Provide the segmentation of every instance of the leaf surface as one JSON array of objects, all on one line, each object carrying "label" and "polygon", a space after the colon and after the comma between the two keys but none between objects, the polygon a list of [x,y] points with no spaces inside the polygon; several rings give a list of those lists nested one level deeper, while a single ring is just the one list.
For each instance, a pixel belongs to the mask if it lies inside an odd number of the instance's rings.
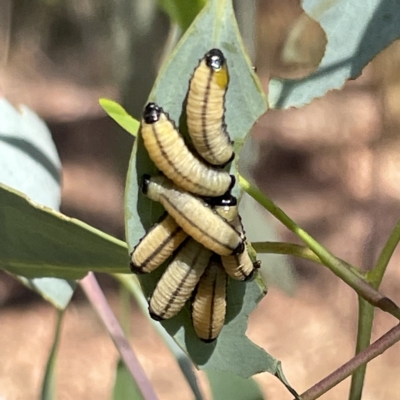
[{"label": "leaf surface", "polygon": [[100,98],[99,102],[101,106],[109,116],[111,118],[124,129],[133,136],[136,137],[140,124],[139,122],[126,112],[126,110],[119,104],[112,100],[104,98]]},{"label": "leaf surface", "polygon": [[113,394],[113,400],[143,400],[143,397],[135,381],[123,362],[122,360],[119,360],[117,364],[115,381],[114,385]]},{"label": "leaf surface", "polygon": [[[40,277],[60,277],[71,280],[81,278],[91,271],[113,273],[129,273],[129,259],[125,243],[118,240],[76,219],[70,218],[54,210],[36,204],[23,195],[10,188],[0,185],[0,221],[1,225],[0,234],[0,267],[12,273],[31,278]],[[55,295],[56,289],[48,287],[49,296]],[[38,280],[33,280],[31,285],[36,285]],[[44,282],[49,282],[46,278]]]},{"label": "leaf surface", "polygon": [[[38,116],[25,106],[15,108],[4,98],[0,98],[0,183],[8,185],[26,194],[40,204],[58,210],[61,196],[61,164],[51,134],[44,123]],[[16,276],[23,284],[40,294],[58,307],[63,307],[67,305],[74,291],[74,283],[55,278],[38,278],[31,280],[21,276]],[[8,229],[1,234],[6,235],[8,239],[2,243],[3,246],[8,244],[10,240],[21,243],[18,238],[11,238],[12,229]],[[4,253],[0,257],[0,265],[6,265]],[[22,250],[17,247],[15,249],[17,255]],[[7,248],[8,254],[12,249]],[[7,228],[3,223],[2,228]],[[5,216],[6,210],[2,210]]]},{"label": "leaf surface", "polygon": [[207,376],[209,380],[213,400],[240,400],[244,399],[249,400],[264,400],[264,397],[258,385],[252,378],[244,379],[232,374],[222,372],[208,371]]},{"label": "leaf surface", "polygon": [[82,278],[90,270],[100,272],[129,272],[129,262],[125,243],[117,240],[77,220],[68,217],[58,212],[61,192],[60,182],[61,164],[49,130],[41,119],[28,108],[21,106],[19,110],[15,108],[5,99],[1,97],[0,105],[0,267],[13,274],[24,284],[61,309],[66,307],[72,296],[76,285],[74,280]]},{"label": "leaf surface", "polygon": [[[161,105],[180,126],[180,130],[184,133],[187,129],[183,113],[185,96],[188,89],[189,80],[200,59],[206,52],[215,47],[221,48],[227,59],[230,76],[230,83],[226,98],[226,121],[231,138],[235,141],[235,150],[239,151],[245,137],[259,116],[266,111],[266,103],[258,81],[253,72],[247,56],[244,51],[230,2],[213,0],[209,2],[187,31],[163,68],[148,99]],[[248,316],[264,295],[265,286],[260,279],[245,283],[230,281],[228,288],[228,310],[225,325],[218,339],[210,344],[203,343],[196,337],[192,324],[188,304],[176,317],[162,323],[165,328],[188,354],[199,368],[231,372],[246,378],[258,372],[267,371],[276,374],[277,360],[253,343],[245,336]],[[140,177],[145,173],[152,174],[158,173],[144,147],[140,134],[133,149],[128,175],[125,200],[126,234],[131,251],[144,234],[163,212],[161,206],[149,200],[140,193],[139,186]],[[151,293],[164,268],[160,267],[156,272],[139,277],[146,296]],[[233,191],[236,196],[240,195],[238,185]],[[235,164],[232,163],[231,173],[235,173]]]},{"label": "leaf surface", "polygon": [[303,0],[302,6],[306,13],[320,24],[326,33],[328,42],[324,56],[317,70],[305,78],[297,80],[285,79],[274,79],[270,80],[268,100],[272,108],[279,108],[300,107],[324,95],[330,90],[339,89],[350,79],[354,79],[360,75],[364,67],[380,52],[400,36],[400,2],[389,0],[322,0]]}]

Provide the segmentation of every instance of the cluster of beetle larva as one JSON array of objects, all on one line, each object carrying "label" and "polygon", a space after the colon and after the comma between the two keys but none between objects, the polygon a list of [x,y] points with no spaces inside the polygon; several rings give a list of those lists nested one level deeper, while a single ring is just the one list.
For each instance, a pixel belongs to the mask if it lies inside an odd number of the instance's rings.
[{"label": "cluster of beetle larva", "polygon": [[224,324],[226,311],[226,287],[229,277],[244,281],[251,277],[259,263],[253,263],[247,252],[244,233],[237,207],[237,200],[230,193],[236,179],[222,168],[234,159],[234,150],[224,122],[225,106],[225,95],[230,81],[225,57],[219,49],[212,49],[201,59],[190,80],[186,108],[188,131],[197,154],[190,151],[174,123],[163,109],[154,103],[148,103],[144,110],[141,126],[141,135],[150,157],[162,174],[154,177],[146,175],[142,177],[142,192],[152,200],[161,203],[167,213],[146,233],[131,253],[131,270],[136,273],[149,273],[158,267],[174,253],[174,257],[158,282],[149,302],[149,312],[153,319],[162,320],[175,316],[192,296],[192,317],[194,329],[201,340],[209,343],[217,337]]}]

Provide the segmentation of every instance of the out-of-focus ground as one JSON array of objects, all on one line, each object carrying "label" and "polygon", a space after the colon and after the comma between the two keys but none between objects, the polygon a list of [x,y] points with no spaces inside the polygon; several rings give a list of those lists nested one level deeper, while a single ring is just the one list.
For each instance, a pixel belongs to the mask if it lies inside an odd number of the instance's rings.
[{"label": "out-of-focus ground", "polygon": [[[400,214],[400,134],[400,44],[395,42],[369,65],[357,80],[299,110],[270,111],[257,123],[253,134],[261,149],[254,175],[260,187],[297,222],[337,255],[365,270],[371,267]],[[123,98],[116,82],[125,79],[114,75],[117,62],[110,62],[110,40],[103,27],[83,5],[77,14],[85,24],[71,25],[69,18],[55,7],[34,23],[29,16],[15,16],[13,22],[22,26],[13,35],[7,65],[1,70],[0,81],[3,94],[14,103],[26,103],[48,122],[58,147],[63,164],[63,199],[62,210],[116,236],[123,237],[123,185],[132,140],[105,117],[98,105],[98,97]],[[291,296],[274,286],[250,317],[248,336],[281,361],[288,380],[301,393],[352,357],[354,351],[357,322],[357,299],[354,293],[325,268],[300,260],[292,260],[297,279],[297,288]],[[54,329],[55,312],[52,307],[28,293],[11,278],[5,274],[0,281],[0,398],[10,400],[37,398]],[[110,399],[117,354],[107,334],[83,296],[78,294],[66,312],[58,360],[58,399]],[[323,53],[324,39],[319,27],[302,15],[297,1],[259,1],[257,27],[258,39],[257,62],[258,72],[265,87],[271,75],[297,77],[310,72]],[[135,307],[132,316],[132,345],[161,399],[187,400],[192,396],[175,362],[147,320]],[[400,388],[399,344],[395,346],[369,364],[363,400],[398,399]],[[399,253],[395,252],[381,288],[382,292],[399,303]],[[290,395],[276,379],[266,373],[255,377],[268,399],[292,399]],[[296,42],[299,53],[295,63],[283,59],[284,50],[300,22],[306,27]],[[374,340],[396,324],[396,320],[377,310],[373,334]],[[321,398],[325,400],[346,399],[349,385],[348,379]],[[112,304],[118,310],[116,287],[108,283],[105,288]],[[282,227],[279,232],[285,241],[296,240]],[[203,375],[198,373],[202,386],[209,393]]]}]

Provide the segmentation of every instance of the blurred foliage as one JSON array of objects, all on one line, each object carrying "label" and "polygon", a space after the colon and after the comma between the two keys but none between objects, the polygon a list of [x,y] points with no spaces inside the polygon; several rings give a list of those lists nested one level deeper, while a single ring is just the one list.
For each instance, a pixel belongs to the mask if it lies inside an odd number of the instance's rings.
[{"label": "blurred foliage", "polygon": [[173,22],[177,23],[183,32],[188,28],[194,19],[204,6],[208,0],[157,0],[159,4],[165,11]]}]

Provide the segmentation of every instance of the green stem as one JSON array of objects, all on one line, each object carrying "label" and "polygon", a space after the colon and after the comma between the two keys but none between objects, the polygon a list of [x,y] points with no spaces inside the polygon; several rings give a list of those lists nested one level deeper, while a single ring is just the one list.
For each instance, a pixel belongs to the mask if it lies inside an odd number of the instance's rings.
[{"label": "green stem", "polygon": [[289,255],[305,259],[312,261],[316,263],[322,264],[321,259],[306,246],[296,244],[292,243],[280,242],[270,242],[251,242],[253,249],[258,253],[265,253],[278,254]]},{"label": "green stem", "polygon": [[54,337],[46,367],[45,376],[42,385],[41,400],[50,400],[56,398],[56,367],[58,350],[59,342],[61,331],[62,323],[64,315],[64,310],[57,310],[57,319],[55,332]]},{"label": "green stem", "polygon": [[[252,242],[251,244],[254,250],[258,253],[262,253],[281,254],[288,255],[305,259],[320,264],[324,265],[320,258],[306,246],[296,244],[292,243],[282,242],[270,242]],[[339,259],[343,264],[347,266],[352,272],[362,278],[363,277],[356,267],[350,264],[343,260]]]},{"label": "green stem", "polygon": [[[400,240],[400,220],[399,220],[393,230],[382,251],[374,268],[366,274],[366,278],[375,289],[378,289],[385,273],[389,262]],[[362,299],[359,297],[358,328],[356,354],[357,354],[368,347],[370,343],[373,324],[374,312],[374,308]],[[357,369],[352,376],[350,389],[349,400],[360,400],[362,397],[362,393],[367,365],[363,365]]]},{"label": "green stem", "polygon": [[[359,354],[363,350],[367,349],[370,344],[372,330],[374,317],[374,307],[360,297],[358,297],[359,308],[358,315],[358,321],[357,342],[355,354]],[[349,400],[361,400],[367,364],[363,364],[356,369],[352,376],[349,396]]]},{"label": "green stem", "polygon": [[367,278],[368,280],[374,288],[378,289],[383,277],[389,262],[400,240],[400,219],[396,225],[392,232],[381,253],[375,266],[372,270],[367,273]]},{"label": "green stem", "polygon": [[294,233],[313,251],[330,270],[351,287],[363,298],[373,305],[394,316],[400,320],[400,310],[394,302],[381,294],[372,287],[363,279],[355,274],[345,265],[320,244],[311,236],[301,228],[286,214],[278,207],[258,189],[253,186],[239,174],[239,182],[242,188],[251,196]]}]

